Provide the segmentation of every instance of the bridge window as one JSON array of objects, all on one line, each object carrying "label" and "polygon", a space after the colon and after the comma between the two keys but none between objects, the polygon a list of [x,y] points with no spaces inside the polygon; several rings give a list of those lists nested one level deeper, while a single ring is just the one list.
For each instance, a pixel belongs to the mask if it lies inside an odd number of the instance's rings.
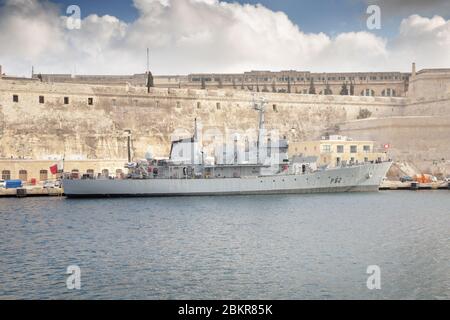
[{"label": "bridge window", "polygon": [[10,180],[11,178],[11,172],[8,170],[3,170],[2,173],[2,180]]}]

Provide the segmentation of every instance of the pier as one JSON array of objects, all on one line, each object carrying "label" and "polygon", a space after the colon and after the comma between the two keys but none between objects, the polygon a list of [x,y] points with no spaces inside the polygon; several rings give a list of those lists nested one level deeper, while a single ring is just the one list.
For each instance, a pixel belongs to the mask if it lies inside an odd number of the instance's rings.
[{"label": "pier", "polygon": [[[0,197],[15,197],[19,198],[30,197],[61,196],[64,196],[64,190],[61,188],[53,188],[31,187],[25,187],[27,188],[8,189],[0,188]],[[450,190],[450,184],[447,182],[439,182],[427,183],[423,184],[415,182],[383,181],[380,187],[380,190],[393,190],[391,191],[400,190]]]},{"label": "pier", "polygon": [[380,190],[433,190],[446,189],[450,189],[450,185],[448,182],[440,181],[428,183],[421,183],[413,181],[412,182],[390,181],[387,180],[382,182],[380,186]]},{"label": "pier", "polygon": [[27,188],[8,189],[0,188],[0,197],[15,197],[19,198],[30,197],[55,196],[63,196],[63,188],[54,188],[32,187],[25,187]]}]

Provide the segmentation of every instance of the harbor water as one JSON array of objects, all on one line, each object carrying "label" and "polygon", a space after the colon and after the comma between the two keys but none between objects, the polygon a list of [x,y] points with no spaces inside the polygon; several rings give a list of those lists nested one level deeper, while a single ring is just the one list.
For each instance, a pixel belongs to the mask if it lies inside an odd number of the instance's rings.
[{"label": "harbor water", "polygon": [[[436,191],[384,191],[376,193],[211,197],[140,198],[130,199],[66,199],[61,197],[12,199],[0,199],[0,299],[286,299],[450,299],[450,193],[446,190]],[[68,266],[77,266],[81,272],[80,290],[67,288]],[[381,288],[370,290],[367,285],[369,265],[379,267]]]}]

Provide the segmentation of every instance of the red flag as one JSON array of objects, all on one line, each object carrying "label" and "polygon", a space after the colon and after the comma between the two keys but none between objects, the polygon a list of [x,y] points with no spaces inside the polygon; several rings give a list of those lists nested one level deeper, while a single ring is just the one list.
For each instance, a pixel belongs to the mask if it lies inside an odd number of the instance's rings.
[{"label": "red flag", "polygon": [[56,174],[58,171],[58,166],[59,165],[55,164],[54,165],[50,167],[50,170],[52,174]]}]

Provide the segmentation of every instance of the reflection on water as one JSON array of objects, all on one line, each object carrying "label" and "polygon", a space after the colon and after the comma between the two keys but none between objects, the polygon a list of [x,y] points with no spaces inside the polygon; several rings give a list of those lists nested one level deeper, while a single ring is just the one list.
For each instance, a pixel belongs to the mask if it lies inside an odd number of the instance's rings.
[{"label": "reflection on water", "polygon": [[[447,190],[419,192],[405,191],[351,194],[220,197],[114,199],[90,200],[69,200],[61,198],[0,199],[0,298],[82,299],[86,298],[151,299],[366,299],[396,298],[401,299],[450,298],[450,197]],[[70,265],[78,265],[81,269],[81,290],[67,290],[65,269]],[[378,265],[381,269],[381,290],[367,290],[368,265]]]}]

